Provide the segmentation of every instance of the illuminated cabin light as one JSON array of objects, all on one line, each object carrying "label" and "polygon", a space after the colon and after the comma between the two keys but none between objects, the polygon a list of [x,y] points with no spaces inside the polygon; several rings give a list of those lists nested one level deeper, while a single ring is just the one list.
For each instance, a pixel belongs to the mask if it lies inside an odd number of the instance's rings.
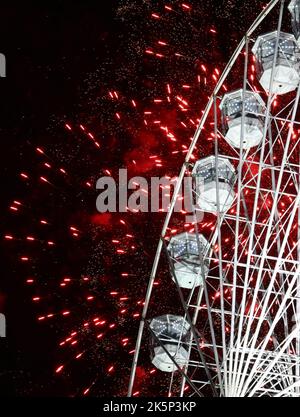
[{"label": "illuminated cabin light", "polygon": [[190,324],[181,316],[167,314],[152,319],[150,323],[150,328],[154,335],[151,336],[152,363],[155,367],[164,372],[173,372],[179,369],[169,357],[165,350],[171,355],[179,366],[182,367],[188,362],[188,353],[184,346],[185,342],[188,338],[190,334]]},{"label": "illuminated cabin light", "polygon": [[205,257],[207,250],[209,246],[208,242],[202,234],[198,235],[192,233],[184,232],[171,237],[169,244],[167,248],[170,257],[171,265],[171,274],[173,281],[178,282],[179,287],[184,288],[191,289],[200,285],[201,285],[208,274],[209,268],[209,261]]},{"label": "illuminated cabin light", "polygon": [[264,127],[265,104],[259,94],[251,91],[247,91],[243,92],[243,88],[238,90],[233,91],[224,95],[220,104],[220,108],[222,116],[222,126],[226,142],[227,141],[232,147],[247,149],[257,146],[261,141],[263,137]]},{"label": "illuminated cabin light", "polygon": [[[299,84],[300,76],[300,50],[293,34],[289,34],[284,32],[277,33],[277,30],[258,37],[252,49],[252,51],[255,57],[256,71],[260,83],[267,93],[271,90],[272,94],[282,95],[295,90]],[[271,84],[271,80],[274,58],[276,56],[275,68],[273,81]],[[277,39],[278,37],[278,49],[276,54],[276,47]]]},{"label": "illuminated cabin light", "polygon": [[233,189],[236,178],[236,174],[234,168],[227,158],[211,156],[197,161],[194,166],[192,173],[193,179],[193,184],[196,202],[198,209],[208,212],[215,213],[228,211],[232,204],[235,197],[234,189]]}]

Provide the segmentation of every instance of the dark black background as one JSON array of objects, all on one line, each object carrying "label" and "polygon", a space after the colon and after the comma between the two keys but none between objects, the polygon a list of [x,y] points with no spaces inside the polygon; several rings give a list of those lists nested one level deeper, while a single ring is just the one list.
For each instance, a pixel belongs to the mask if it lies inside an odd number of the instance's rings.
[{"label": "dark black background", "polygon": [[[49,123],[49,114],[72,114],[74,104],[78,97],[78,86],[86,73],[92,70],[109,53],[115,42],[114,35],[119,29],[113,18],[113,11],[116,1],[102,2],[90,1],[78,2],[62,0],[50,1],[0,2],[1,17],[0,34],[0,49],[6,58],[6,78],[0,78],[1,104],[1,185],[1,222],[2,230],[7,230],[7,202],[19,195],[26,197],[26,193],[15,179],[15,174],[28,155],[24,149],[24,143],[28,140],[35,144],[45,132],[45,128]],[[0,291],[0,311],[5,312],[7,323],[7,339],[0,339],[0,375],[1,395],[19,395],[31,380],[38,381],[34,395],[68,395],[67,387],[58,383],[53,389],[52,378],[53,350],[55,345],[54,330],[41,329],[34,317],[34,309],[29,299],[29,293],[25,290],[20,271],[12,258],[3,257],[1,264]]]}]

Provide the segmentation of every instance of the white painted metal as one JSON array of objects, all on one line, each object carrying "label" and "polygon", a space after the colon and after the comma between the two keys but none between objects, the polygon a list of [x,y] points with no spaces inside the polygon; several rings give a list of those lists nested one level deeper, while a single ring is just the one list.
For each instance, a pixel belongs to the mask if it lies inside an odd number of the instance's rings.
[{"label": "white painted metal", "polygon": [[[229,210],[235,197],[233,186],[235,181],[235,169],[229,161],[228,159],[222,157],[216,158],[215,156],[211,156],[197,161],[193,167],[192,174],[195,180],[195,187],[194,187],[197,205],[200,210],[208,212],[215,213],[219,210],[221,212],[225,212]],[[219,200],[219,209],[217,200]]]},{"label": "white painted metal", "polygon": [[292,26],[294,35],[297,41],[298,45],[300,44],[300,0],[291,0],[288,7],[290,14],[291,12],[292,22]]},{"label": "white painted metal", "polygon": [[[154,348],[154,356],[152,360],[152,364],[162,372],[173,372],[177,370],[177,368],[173,361],[169,357],[161,345]],[[188,360],[188,352],[183,347],[179,347],[175,345],[165,344],[165,348],[175,360],[179,366],[183,366],[187,364]]]},{"label": "white painted metal", "polygon": [[191,327],[184,317],[170,314],[166,314],[155,318],[151,320],[150,327],[152,334],[153,357],[152,364],[160,370],[164,372],[174,372],[178,366],[182,367],[188,363],[188,352],[183,346]]},{"label": "white painted metal", "polygon": [[[281,95],[295,90],[299,84],[300,52],[294,35],[282,32],[278,33],[275,31],[259,36],[257,39],[252,49],[253,54],[255,55],[258,75],[260,83],[266,92],[270,92],[270,86],[272,83],[272,90],[273,94]],[[272,67],[274,59],[276,41],[279,42],[278,49],[276,56],[276,63],[274,73],[272,76]]]},{"label": "white painted metal", "polygon": [[[223,209],[222,187],[223,181],[217,174],[214,181],[215,211],[207,213],[201,223],[195,213],[194,232],[197,237],[199,260],[203,279],[198,287],[182,288],[174,276],[164,283],[166,289],[179,294],[178,314],[182,314],[191,331],[188,337],[182,325],[181,336],[170,344],[176,348],[171,359],[164,349],[159,351],[166,363],[170,364],[172,371],[165,374],[166,395],[187,395],[240,397],[249,396],[300,397],[300,323],[299,319],[300,303],[300,186],[300,140],[297,113],[300,95],[299,82],[295,83],[287,100],[282,103],[276,96],[278,92],[278,55],[280,51],[280,37],[283,15],[286,10],[284,1],[273,0],[267,6],[248,31],[226,67],[204,112],[182,167],[161,235],[150,278],[136,344],[128,394],[132,396],[139,353],[144,347],[143,340],[149,340],[149,335],[143,332],[146,320],[151,322],[148,312],[154,282],[160,266],[165,269],[165,265],[159,265],[165,237],[183,179],[187,172],[192,175],[191,160],[198,141],[205,140],[204,128],[212,129],[207,120],[210,111],[214,112],[215,169],[218,173],[219,161],[228,160],[235,169],[236,173],[234,188],[235,192],[229,211]],[[265,111],[259,115],[263,120],[262,138],[256,147],[243,148],[243,141],[247,134],[245,99],[247,90],[256,91],[254,81],[250,78],[248,69],[254,32],[278,3],[279,8],[272,64],[268,75],[267,96]],[[220,122],[217,111],[219,90],[242,52],[245,56],[242,96],[243,102],[239,136],[240,144],[229,151],[219,126]],[[161,348],[170,342],[157,334],[156,341]],[[200,242],[202,233],[209,242],[204,253]],[[173,361],[181,347],[187,352],[187,357],[180,356]],[[205,270],[208,261],[210,265],[209,271]],[[199,192],[198,203],[203,196]],[[180,389],[177,383],[181,378]]]},{"label": "white painted metal", "polygon": [[[245,99],[243,100],[243,89],[241,89],[225,94],[220,103],[220,107],[222,114],[223,129],[225,130],[225,139],[230,145],[236,148],[240,148],[240,141],[243,125],[244,135],[242,145],[243,149],[247,149],[259,145],[263,137],[263,120],[260,114],[263,114],[265,109],[265,104],[261,97],[258,93],[250,91],[245,91]],[[245,107],[245,119],[242,124],[242,111],[243,101]]]},{"label": "white painted metal", "polygon": [[[201,264],[199,257],[197,238],[196,234],[184,232],[171,237],[168,247],[169,256],[178,284],[182,288],[191,289],[202,284],[203,280],[201,268]],[[204,256],[208,243],[204,236],[200,234],[198,238],[200,243],[200,249],[202,256]],[[204,276],[207,276],[209,269],[209,262],[204,262]],[[172,276],[173,282],[176,278]]]}]

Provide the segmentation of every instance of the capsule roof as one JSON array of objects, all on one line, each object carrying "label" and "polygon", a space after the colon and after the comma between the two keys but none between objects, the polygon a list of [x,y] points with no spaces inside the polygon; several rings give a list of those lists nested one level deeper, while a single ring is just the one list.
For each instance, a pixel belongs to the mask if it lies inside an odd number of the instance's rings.
[{"label": "capsule roof", "polygon": [[[255,56],[262,42],[268,41],[273,39],[277,37],[277,31],[272,31],[274,32],[271,32],[258,36],[252,49],[252,52]],[[296,47],[298,47],[296,40],[294,35],[290,33],[280,32],[279,37],[279,39],[292,40],[295,44]]]},{"label": "capsule roof", "polygon": [[[228,100],[233,99],[240,96],[242,97],[243,93],[243,89],[241,88],[242,89],[235,90],[225,94],[222,99],[220,103],[219,107],[222,111],[222,109],[227,101]],[[252,95],[258,102],[258,103],[264,107],[265,107],[265,103],[261,97],[257,92],[246,90],[245,93],[246,96],[248,96]]]},{"label": "capsule roof", "polygon": [[[197,173],[199,166],[204,166],[208,163],[216,164],[215,163],[216,157],[213,155],[212,155],[197,161],[194,166],[192,171],[192,175],[198,174]],[[224,165],[225,165],[234,173],[235,173],[235,169],[231,163],[227,158],[220,156],[218,158],[218,163]]]}]

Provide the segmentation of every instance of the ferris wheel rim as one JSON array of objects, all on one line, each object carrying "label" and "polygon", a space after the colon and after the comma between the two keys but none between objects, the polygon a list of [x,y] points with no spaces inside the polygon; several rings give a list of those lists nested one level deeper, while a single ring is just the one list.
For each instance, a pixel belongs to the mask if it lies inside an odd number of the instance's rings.
[{"label": "ferris wheel rim", "polygon": [[131,397],[133,392],[133,388],[141,344],[144,330],[144,326],[147,315],[149,303],[153,287],[153,285],[159,261],[163,247],[163,242],[179,191],[187,166],[190,162],[191,157],[205,123],[210,111],[214,105],[218,93],[228,75],[250,37],[278,3],[284,3],[284,0],[271,0],[264,9],[257,17],[249,28],[231,56],[216,85],[208,101],[196,130],[189,148],[184,162],[181,168],[171,201],[163,226],[157,247],[149,280],[144,306],[137,336],[129,383],[127,396]]}]

